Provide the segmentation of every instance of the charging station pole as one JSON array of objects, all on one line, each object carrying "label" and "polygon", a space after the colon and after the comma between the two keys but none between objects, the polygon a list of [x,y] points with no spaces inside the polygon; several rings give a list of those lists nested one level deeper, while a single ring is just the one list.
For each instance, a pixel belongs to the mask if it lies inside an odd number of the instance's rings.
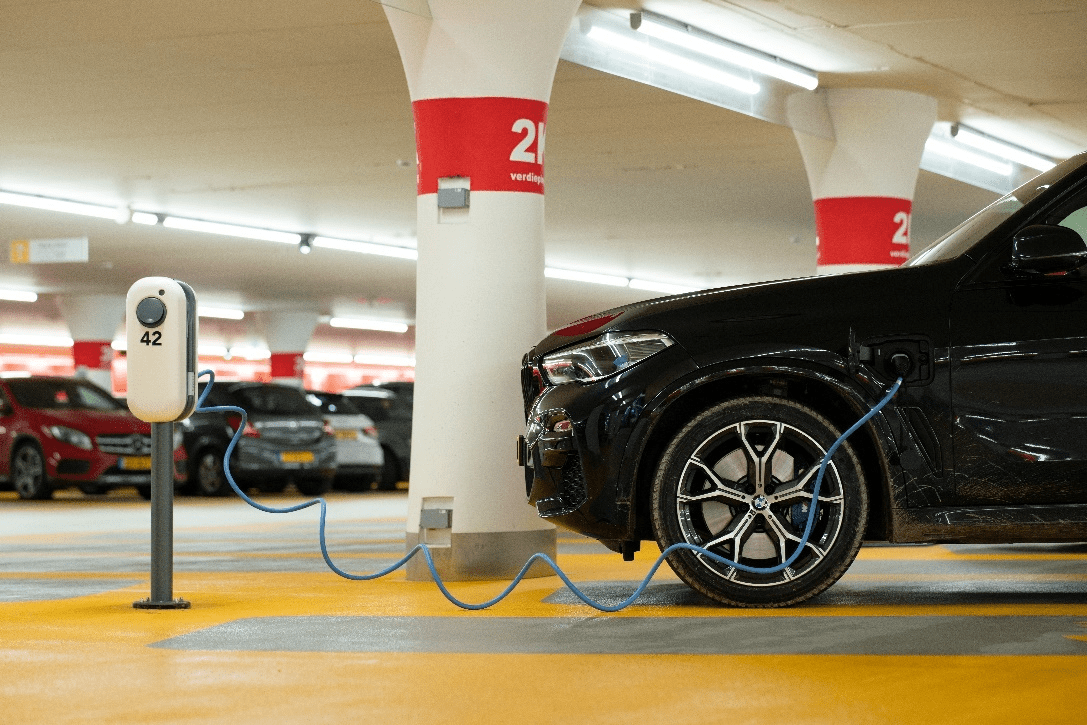
[{"label": "charging station pole", "polygon": [[173,477],[172,472],[173,422],[160,422],[151,424],[151,584],[151,595],[149,599],[137,601],[132,605],[139,609],[187,609],[192,605],[182,598],[173,599]]}]

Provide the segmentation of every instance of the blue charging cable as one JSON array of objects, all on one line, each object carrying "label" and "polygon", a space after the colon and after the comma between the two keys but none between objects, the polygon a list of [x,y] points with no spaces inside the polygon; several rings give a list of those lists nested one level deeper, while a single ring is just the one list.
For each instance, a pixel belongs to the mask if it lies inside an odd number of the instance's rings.
[{"label": "blue charging cable", "polygon": [[272,508],[253,500],[238,486],[230,472],[229,459],[247,423],[246,410],[236,406],[221,406],[203,407],[203,403],[214,383],[214,371],[204,369],[197,377],[210,376],[209,382],[197,403],[196,412],[234,412],[241,415],[241,420],[224,455],[224,474],[235,493],[252,507],[268,513],[279,514],[291,513],[316,505],[320,505],[319,537],[321,552],[327,566],[340,577],[356,581],[368,581],[383,577],[401,568],[414,556],[421,553],[438,588],[451,603],[465,610],[481,610],[493,606],[509,595],[525,576],[535,562],[539,561],[549,566],[579,600],[598,610],[605,612],[617,612],[631,605],[645,590],[658,569],[669,555],[676,551],[687,550],[704,556],[719,564],[756,574],[767,574],[779,572],[792,565],[807,545],[815,519],[819,493],[825,470],[834,454],[845,440],[879,412],[895,396],[904,380],[899,377],[880,402],[842,434],[827,450],[820,465],[813,487],[812,500],[803,534],[793,554],[783,562],[773,567],[751,567],[728,559],[703,548],[684,542],[673,544],[662,551],[641,583],[627,599],[617,605],[606,605],[594,600],[577,587],[554,561],[544,553],[534,553],[511,582],[499,595],[480,603],[469,603],[456,598],[448,589],[438,573],[428,545],[420,543],[394,564],[372,574],[352,574],[341,569],[331,560],[326,543],[326,520],[327,504],[322,497],[284,508]]}]

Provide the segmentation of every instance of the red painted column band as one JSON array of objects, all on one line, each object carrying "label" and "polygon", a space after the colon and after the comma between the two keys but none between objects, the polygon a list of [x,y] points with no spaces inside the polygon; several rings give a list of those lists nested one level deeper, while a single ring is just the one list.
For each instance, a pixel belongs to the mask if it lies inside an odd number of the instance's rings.
[{"label": "red painted column band", "polygon": [[303,353],[272,353],[270,360],[272,378],[300,378],[303,376],[304,364]]},{"label": "red painted column band", "polygon": [[909,229],[912,200],[892,197],[837,197],[818,199],[814,202],[818,243],[817,262],[818,266],[863,264],[900,265],[909,258]]},{"label": "red painted column band", "polygon": [[543,167],[548,103],[536,100],[502,97],[424,99],[413,103],[418,161],[418,195],[437,193],[439,177],[469,177],[471,191],[507,191],[544,194]]},{"label": "red painted column band", "polygon": [[80,367],[97,370],[111,370],[114,353],[110,341],[75,341],[73,345],[73,359],[76,369]]}]

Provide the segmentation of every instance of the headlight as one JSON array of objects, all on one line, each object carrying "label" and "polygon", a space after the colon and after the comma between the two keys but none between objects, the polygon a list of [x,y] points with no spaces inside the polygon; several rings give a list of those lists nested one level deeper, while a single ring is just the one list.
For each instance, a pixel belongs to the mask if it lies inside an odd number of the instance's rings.
[{"label": "headlight", "polygon": [[86,450],[92,450],[93,446],[91,439],[88,435],[80,431],[60,425],[55,425],[47,428],[48,433],[55,439],[81,449]]},{"label": "headlight", "polygon": [[592,382],[626,369],[673,345],[674,341],[665,334],[656,332],[637,332],[633,333],[608,333],[580,346],[559,351],[543,358],[542,367],[549,381],[556,385],[574,382]]},{"label": "headlight", "polygon": [[175,427],[173,431],[173,450],[177,450],[180,446],[181,448],[184,438],[184,434],[180,427]]}]

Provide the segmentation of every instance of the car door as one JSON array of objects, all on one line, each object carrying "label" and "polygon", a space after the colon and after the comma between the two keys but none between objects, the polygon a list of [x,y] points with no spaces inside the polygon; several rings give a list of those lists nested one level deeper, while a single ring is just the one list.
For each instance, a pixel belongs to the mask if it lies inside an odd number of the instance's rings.
[{"label": "car door", "polygon": [[10,429],[14,419],[14,412],[9,397],[4,389],[0,387],[0,476],[6,476],[10,475],[11,447],[15,432]]},{"label": "car door", "polygon": [[[1005,268],[1011,258],[1012,242],[1009,237],[982,264],[981,268],[953,293],[950,319],[955,494],[962,505],[995,505],[1087,503],[1087,279],[1083,270],[1057,275],[1015,275]],[[1082,193],[1035,223],[1058,224],[1075,230],[1087,238],[1087,193]]]}]

